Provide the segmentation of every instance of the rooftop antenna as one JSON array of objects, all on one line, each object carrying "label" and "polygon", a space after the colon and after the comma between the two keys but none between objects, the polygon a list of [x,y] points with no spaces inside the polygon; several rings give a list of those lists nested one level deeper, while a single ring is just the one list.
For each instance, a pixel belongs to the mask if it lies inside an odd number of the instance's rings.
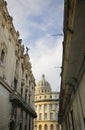
[{"label": "rooftop antenna", "polygon": [[55,67],[53,68],[58,68],[62,69],[62,66],[57,66],[59,67]]},{"label": "rooftop antenna", "polygon": [[61,33],[59,34],[54,34],[50,36],[63,36],[63,34]]}]

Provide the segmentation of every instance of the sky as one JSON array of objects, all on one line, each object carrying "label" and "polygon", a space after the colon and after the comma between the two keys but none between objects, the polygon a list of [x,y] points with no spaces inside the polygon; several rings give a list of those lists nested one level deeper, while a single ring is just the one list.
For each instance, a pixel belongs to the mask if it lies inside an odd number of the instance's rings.
[{"label": "sky", "polygon": [[46,75],[45,76],[45,79],[49,82],[51,86],[53,91],[59,91],[60,89],[61,77],[60,77],[62,62],[62,48],[63,36],[57,34],[63,34],[63,12],[64,0],[7,0],[7,6],[9,13],[13,18],[13,23],[16,30],[17,31],[18,30],[20,34],[20,39],[22,39],[22,44],[23,44],[29,48],[29,52],[28,52],[30,57],[30,61],[32,65],[32,71],[34,75],[36,83],[41,79],[42,74]]}]

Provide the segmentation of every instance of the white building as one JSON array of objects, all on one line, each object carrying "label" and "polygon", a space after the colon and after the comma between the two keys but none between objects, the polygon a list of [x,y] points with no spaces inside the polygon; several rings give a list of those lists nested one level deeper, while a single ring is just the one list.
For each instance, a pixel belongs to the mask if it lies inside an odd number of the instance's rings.
[{"label": "white building", "polygon": [[43,75],[42,74],[42,79],[38,82],[35,88],[35,109],[37,114],[37,118],[35,120],[35,130],[58,130],[59,128],[58,121],[58,117],[59,101],[59,93],[57,92],[53,92],[51,89],[51,87],[48,81],[45,80],[45,76]]}]

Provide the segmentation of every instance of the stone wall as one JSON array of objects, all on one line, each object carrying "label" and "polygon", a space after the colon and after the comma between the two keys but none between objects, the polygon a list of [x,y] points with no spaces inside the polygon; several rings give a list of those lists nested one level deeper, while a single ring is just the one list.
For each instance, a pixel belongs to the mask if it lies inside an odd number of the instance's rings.
[{"label": "stone wall", "polygon": [[9,130],[9,126],[11,111],[11,103],[9,101],[9,91],[7,91],[0,83],[0,130]]}]

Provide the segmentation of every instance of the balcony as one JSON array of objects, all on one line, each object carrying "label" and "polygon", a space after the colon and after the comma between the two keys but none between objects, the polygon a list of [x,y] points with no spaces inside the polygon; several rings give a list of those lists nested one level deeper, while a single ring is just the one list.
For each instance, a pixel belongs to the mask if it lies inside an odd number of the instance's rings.
[{"label": "balcony", "polygon": [[10,100],[11,102],[15,102],[17,104],[22,107],[31,114],[34,118],[38,116],[37,115],[34,109],[34,108],[31,107],[31,105],[26,103],[25,101],[18,92],[14,90],[14,92],[13,90],[11,94],[10,95]]}]

